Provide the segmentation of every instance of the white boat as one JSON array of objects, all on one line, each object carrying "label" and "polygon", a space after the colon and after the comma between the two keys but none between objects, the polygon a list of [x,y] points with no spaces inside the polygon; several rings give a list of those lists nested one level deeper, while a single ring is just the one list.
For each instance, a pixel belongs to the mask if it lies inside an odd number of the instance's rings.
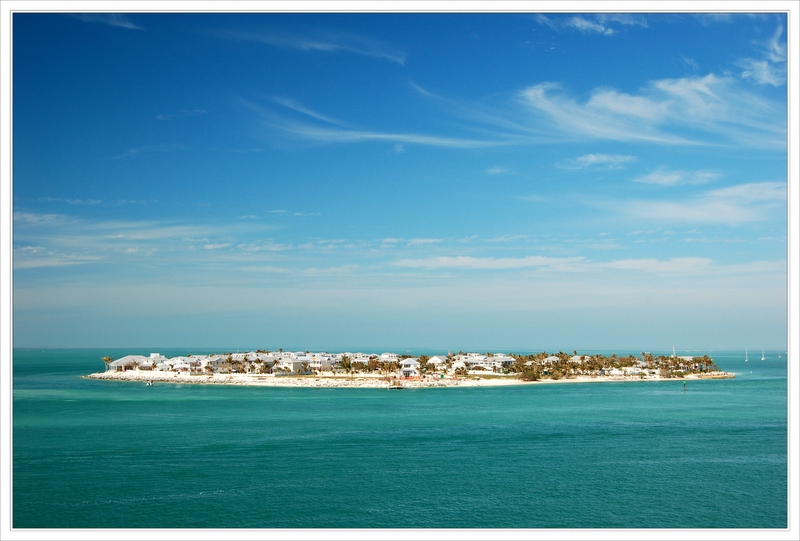
[{"label": "white boat", "polygon": [[762,355],[761,360],[763,361],[765,360],[764,351],[762,347]]},{"label": "white boat", "polygon": [[743,362],[748,362],[748,357],[747,348],[746,350],[745,361]]}]

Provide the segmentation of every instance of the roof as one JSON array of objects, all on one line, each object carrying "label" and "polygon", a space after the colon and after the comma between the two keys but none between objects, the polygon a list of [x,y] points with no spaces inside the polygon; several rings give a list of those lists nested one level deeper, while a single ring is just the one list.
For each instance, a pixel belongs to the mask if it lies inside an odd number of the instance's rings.
[{"label": "roof", "polygon": [[130,365],[134,363],[150,363],[150,358],[142,355],[127,355],[110,363],[110,366],[126,366]]}]

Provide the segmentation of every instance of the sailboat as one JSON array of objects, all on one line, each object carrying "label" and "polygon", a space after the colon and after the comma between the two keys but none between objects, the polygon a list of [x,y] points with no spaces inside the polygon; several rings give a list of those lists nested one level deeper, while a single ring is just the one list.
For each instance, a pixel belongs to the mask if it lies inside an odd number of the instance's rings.
[{"label": "sailboat", "polygon": [[765,360],[764,351],[762,347],[762,355],[761,360],[763,361]]},{"label": "sailboat", "polygon": [[746,350],[745,361],[743,362],[748,362],[748,358],[747,349]]}]

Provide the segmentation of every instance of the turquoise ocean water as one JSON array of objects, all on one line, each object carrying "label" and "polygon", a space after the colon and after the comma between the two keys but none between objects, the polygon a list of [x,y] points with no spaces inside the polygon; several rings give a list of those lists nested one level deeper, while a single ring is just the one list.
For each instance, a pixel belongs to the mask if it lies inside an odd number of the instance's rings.
[{"label": "turquoise ocean water", "polygon": [[[295,389],[138,383],[86,380],[80,376],[103,370],[102,355],[149,354],[144,350],[16,350],[13,361],[13,528],[769,528],[787,528],[787,377],[785,352],[767,352],[767,361],[754,353],[745,365],[743,352],[709,352],[722,369],[737,372],[736,380],[689,381],[684,394],[682,381],[547,384],[507,388],[442,388],[393,391],[382,389]],[[168,356],[190,352],[158,350]]]}]

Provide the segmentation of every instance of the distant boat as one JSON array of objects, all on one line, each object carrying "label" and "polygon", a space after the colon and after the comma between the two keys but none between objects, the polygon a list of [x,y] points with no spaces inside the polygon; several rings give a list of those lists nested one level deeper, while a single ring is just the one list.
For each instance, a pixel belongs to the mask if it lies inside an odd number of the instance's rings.
[{"label": "distant boat", "polygon": [[746,350],[745,361],[743,362],[748,362],[748,357],[747,348]]},{"label": "distant boat", "polygon": [[761,360],[763,361],[765,360],[764,351],[762,347],[762,355]]}]

